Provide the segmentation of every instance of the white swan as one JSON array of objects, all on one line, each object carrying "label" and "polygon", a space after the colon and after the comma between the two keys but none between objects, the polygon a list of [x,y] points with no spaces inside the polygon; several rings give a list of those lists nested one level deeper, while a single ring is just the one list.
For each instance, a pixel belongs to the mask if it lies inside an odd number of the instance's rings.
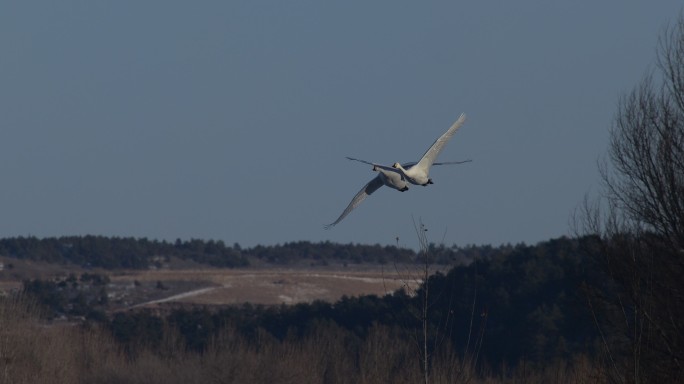
[{"label": "white swan", "polygon": [[412,184],[426,186],[433,183],[429,175],[429,171],[431,166],[436,164],[435,160],[445,145],[463,124],[466,118],[465,114],[461,114],[460,116],[447,131],[436,140],[417,163],[408,163],[404,165],[395,162],[392,167],[374,164],[374,168],[384,169],[386,171],[396,170],[402,175],[404,179]]}]

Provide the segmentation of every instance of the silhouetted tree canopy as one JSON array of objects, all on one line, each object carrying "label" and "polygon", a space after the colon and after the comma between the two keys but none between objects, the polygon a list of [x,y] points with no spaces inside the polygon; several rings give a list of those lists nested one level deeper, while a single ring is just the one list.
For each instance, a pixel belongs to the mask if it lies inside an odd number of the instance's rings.
[{"label": "silhouetted tree canopy", "polygon": [[656,70],[647,76],[629,93],[620,99],[611,132],[607,158],[600,168],[603,181],[602,197],[598,202],[587,202],[584,207],[580,233],[592,235],[598,240],[590,252],[607,278],[594,286],[591,299],[592,311],[597,317],[597,327],[604,335],[603,349],[611,374],[616,381],[652,382],[681,381],[684,377],[684,245],[684,13],[675,25],[664,31],[659,42]]}]

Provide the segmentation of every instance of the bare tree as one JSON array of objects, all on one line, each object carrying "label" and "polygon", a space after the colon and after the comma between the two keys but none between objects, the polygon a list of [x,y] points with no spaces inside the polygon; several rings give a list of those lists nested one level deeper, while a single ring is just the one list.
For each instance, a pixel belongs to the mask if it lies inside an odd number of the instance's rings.
[{"label": "bare tree", "polygon": [[[412,341],[418,356],[423,383],[438,382],[453,382],[466,383],[474,380],[485,333],[487,318],[487,314],[476,315],[477,289],[474,288],[471,313],[467,314],[454,313],[456,294],[450,284],[444,285],[434,284],[433,278],[438,269],[433,267],[435,256],[432,251],[436,247],[428,240],[428,230],[420,218],[417,222],[414,218],[413,224],[419,243],[419,251],[414,264],[408,264],[400,268],[395,261],[394,265],[395,273],[402,282],[402,289],[408,298],[406,302],[410,320],[403,325],[405,329],[411,331]],[[461,356],[456,352],[453,342],[455,317],[459,315],[470,315],[470,324],[465,335],[467,341]],[[444,242],[445,233],[441,241]]]},{"label": "bare tree", "polygon": [[621,382],[658,381],[676,381],[684,378],[684,212],[684,13],[673,26],[666,28],[659,39],[656,69],[649,74],[628,94],[620,99],[611,132],[607,156],[599,166],[603,185],[603,209],[596,203],[587,202],[583,209],[583,233],[598,235],[593,252],[609,279],[600,291],[604,295],[589,296],[591,308],[603,315],[596,320],[604,336],[604,343],[609,354],[614,379]]},{"label": "bare tree", "polygon": [[[429,243],[427,235],[427,229],[420,219],[418,224],[414,219],[413,223],[415,231],[419,241],[420,249],[418,256],[420,263],[412,266],[406,265],[404,270],[400,270],[395,261],[394,267],[396,274],[403,283],[403,288],[409,297],[417,297],[418,307],[410,307],[410,311],[419,326],[418,329],[414,329],[413,339],[420,358],[420,366],[422,377],[422,381],[426,384],[430,383],[430,366],[433,359],[433,355],[435,348],[431,348],[430,343],[431,338],[436,343],[445,336],[443,335],[432,335],[433,331],[430,326],[429,315],[430,299],[429,280],[431,273],[431,259],[429,251]],[[419,265],[418,269],[413,268]],[[439,329],[435,331],[439,334]]]}]

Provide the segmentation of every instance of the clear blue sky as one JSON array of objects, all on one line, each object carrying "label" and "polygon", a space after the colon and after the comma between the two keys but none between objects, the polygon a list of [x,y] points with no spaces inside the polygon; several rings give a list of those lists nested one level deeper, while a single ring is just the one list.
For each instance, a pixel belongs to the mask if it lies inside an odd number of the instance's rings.
[{"label": "clear blue sky", "polygon": [[[0,236],[112,235],[165,239],[214,239],[249,246],[302,240],[365,243],[416,245],[412,216],[426,223],[432,241],[453,244],[533,243],[569,233],[569,216],[587,192],[598,191],[597,158],[606,151],[607,135],[619,96],[630,90],[654,64],[658,34],[681,11],[682,1],[551,2],[543,1],[338,2],[306,1],[6,1],[0,5]],[[470,118],[444,150],[438,160],[474,159],[472,163],[432,169],[433,186],[413,188],[404,194],[383,187],[331,231],[321,226],[336,219],[356,192],[375,175],[368,166],[347,161],[348,155],[383,163],[414,161],[463,111]]]}]

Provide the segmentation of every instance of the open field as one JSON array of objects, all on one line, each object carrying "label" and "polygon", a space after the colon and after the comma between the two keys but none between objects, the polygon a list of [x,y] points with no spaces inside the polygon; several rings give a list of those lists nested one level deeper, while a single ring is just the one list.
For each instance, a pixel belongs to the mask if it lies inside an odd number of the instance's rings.
[{"label": "open field", "polygon": [[5,258],[0,258],[3,267],[0,271],[0,293],[21,290],[23,280],[39,279],[44,280],[62,280],[71,275],[77,278],[84,273],[106,275],[109,279],[106,289],[109,300],[108,309],[116,311],[131,308],[150,307],[163,303],[210,305],[224,305],[249,303],[270,305],[293,304],[318,300],[333,302],[344,296],[356,296],[370,294],[382,296],[404,287],[415,288],[420,282],[417,266],[384,266],[366,264],[349,266],[340,265],[330,266],[299,266],[287,268],[267,266],[238,269],[204,268],[197,265],[175,265],[170,269],[114,271],[98,269],[85,269],[79,266],[53,264]]},{"label": "open field", "polygon": [[333,302],[345,295],[354,296],[367,294],[384,295],[407,285],[413,288],[420,282],[415,279],[402,278],[394,269],[390,272],[375,267],[362,270],[341,269],[209,269],[134,271],[110,275],[111,282],[108,288],[112,303],[119,308],[149,306],[167,302],[214,305],[237,304],[247,302],[258,304],[291,304],[321,300]]}]

